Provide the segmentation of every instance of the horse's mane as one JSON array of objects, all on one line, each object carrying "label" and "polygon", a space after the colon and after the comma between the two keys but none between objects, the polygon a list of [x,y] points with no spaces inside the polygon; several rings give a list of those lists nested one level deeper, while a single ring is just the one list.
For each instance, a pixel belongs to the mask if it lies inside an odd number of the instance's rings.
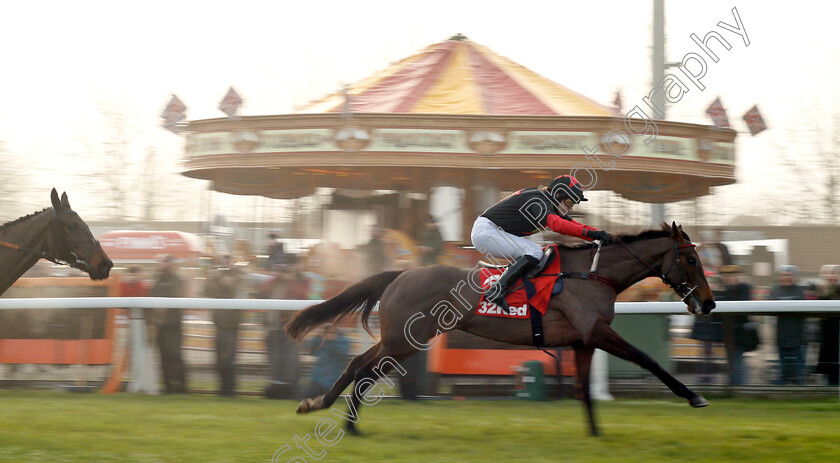
[{"label": "horse's mane", "polygon": [[7,230],[7,228],[33,217],[44,212],[51,208],[46,208],[41,210],[40,210],[18,218],[4,224],[0,226],[0,233]]},{"label": "horse's mane", "polygon": [[[650,229],[642,231],[638,233],[624,233],[616,235],[615,239],[626,244],[646,240],[673,236],[671,226],[663,222],[660,228],[656,229]],[[589,249],[597,246],[594,242],[585,242],[583,243],[567,244],[557,243],[560,249],[567,249],[572,250]],[[690,241],[690,239],[686,232],[680,230],[684,238]],[[616,244],[617,243],[606,243],[605,246]]]}]

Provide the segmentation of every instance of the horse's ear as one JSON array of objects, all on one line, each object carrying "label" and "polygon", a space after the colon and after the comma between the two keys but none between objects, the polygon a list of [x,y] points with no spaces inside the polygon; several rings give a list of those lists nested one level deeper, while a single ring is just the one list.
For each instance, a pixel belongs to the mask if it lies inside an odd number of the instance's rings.
[{"label": "horse's ear", "polygon": [[65,206],[60,202],[58,194],[54,187],[51,192],[51,202],[55,213],[60,214],[64,212]]},{"label": "horse's ear", "polygon": [[675,221],[672,221],[671,229],[672,233],[672,236],[676,237],[680,236]]},{"label": "horse's ear", "polygon": [[61,198],[61,204],[68,209],[72,209],[71,208],[66,192],[63,192]]}]

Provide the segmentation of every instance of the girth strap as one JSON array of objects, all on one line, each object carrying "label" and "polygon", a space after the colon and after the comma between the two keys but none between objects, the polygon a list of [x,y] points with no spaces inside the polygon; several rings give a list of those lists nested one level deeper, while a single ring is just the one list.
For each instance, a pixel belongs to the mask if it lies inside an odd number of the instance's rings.
[{"label": "girth strap", "polygon": [[[545,349],[545,339],[542,321],[542,314],[530,304],[530,300],[536,293],[536,287],[527,275],[526,276],[522,278],[523,286],[525,287],[532,331],[532,342],[535,347],[553,358],[555,362],[556,372],[558,378],[561,374],[561,361],[559,357],[553,353]],[[562,276],[561,272],[558,276]]]},{"label": "girth strap", "polygon": [[525,289],[528,302],[527,302],[530,315],[532,334],[532,342],[535,347],[540,348],[545,346],[542,322],[542,316],[540,312],[530,304],[530,300],[536,293],[536,288],[533,282],[528,277],[523,277],[522,280]]}]

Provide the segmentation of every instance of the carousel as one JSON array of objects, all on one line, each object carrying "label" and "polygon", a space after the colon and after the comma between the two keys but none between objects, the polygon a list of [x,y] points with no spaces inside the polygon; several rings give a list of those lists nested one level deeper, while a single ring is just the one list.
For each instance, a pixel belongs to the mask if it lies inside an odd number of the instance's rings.
[{"label": "carousel", "polygon": [[[461,220],[466,231],[478,213],[498,199],[499,193],[547,183],[555,176],[588,166],[597,172],[597,183],[590,174],[577,174],[590,189],[613,191],[627,199],[649,203],[666,203],[706,195],[712,187],[735,183],[735,131],[711,126],[656,120],[658,134],[653,138],[614,135],[627,129],[624,115],[527,69],[460,34],[395,63],[383,71],[289,114],[196,120],[186,126],[185,176],[212,181],[212,188],[223,193],[288,199],[311,195],[318,186],[354,191],[389,190],[419,198],[437,186],[462,188]],[[412,206],[400,222],[410,221],[415,230],[428,214],[428,201],[419,212]],[[584,146],[622,155],[610,157],[608,169],[583,150]]]}]

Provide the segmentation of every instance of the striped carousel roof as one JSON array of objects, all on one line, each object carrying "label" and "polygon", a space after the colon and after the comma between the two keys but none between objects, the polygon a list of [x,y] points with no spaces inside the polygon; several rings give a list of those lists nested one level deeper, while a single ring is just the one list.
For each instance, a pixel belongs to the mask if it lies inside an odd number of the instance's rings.
[{"label": "striped carousel roof", "polygon": [[[421,52],[397,62],[381,72],[349,86],[346,90],[351,104],[350,110],[355,113],[485,114],[510,115],[616,116],[615,111],[546,78],[494,52],[488,48],[458,35],[446,41],[429,46]],[[296,113],[321,113],[340,112],[344,110],[345,92],[341,91],[299,109]]]}]

